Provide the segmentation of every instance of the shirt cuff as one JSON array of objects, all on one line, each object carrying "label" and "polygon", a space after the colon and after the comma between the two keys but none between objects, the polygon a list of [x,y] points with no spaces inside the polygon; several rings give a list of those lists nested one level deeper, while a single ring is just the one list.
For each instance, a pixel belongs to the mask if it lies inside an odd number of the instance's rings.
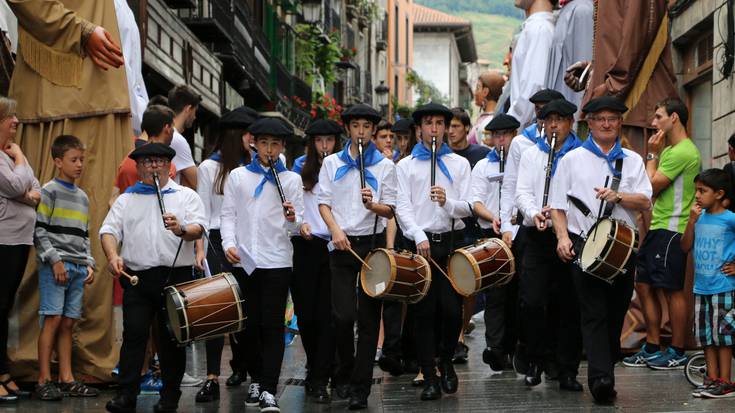
[{"label": "shirt cuff", "polygon": [[501,232],[503,233],[508,232],[512,232],[513,230],[513,224],[510,222],[506,222],[504,221],[501,225]]},{"label": "shirt cuff", "polygon": [[428,238],[426,234],[423,230],[419,229],[417,229],[413,234],[414,241],[416,245],[417,245],[424,241],[428,241]]}]

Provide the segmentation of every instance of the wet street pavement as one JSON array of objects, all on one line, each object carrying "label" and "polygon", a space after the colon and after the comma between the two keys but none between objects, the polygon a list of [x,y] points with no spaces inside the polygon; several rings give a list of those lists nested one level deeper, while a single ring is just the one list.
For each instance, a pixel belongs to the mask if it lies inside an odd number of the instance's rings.
[{"label": "wet street pavement", "polygon": [[[682,370],[663,372],[640,368],[627,368],[620,366],[616,369],[618,398],[614,406],[596,406],[586,386],[586,367],[583,362],[579,380],[586,387],[583,393],[560,392],[556,382],[550,381],[531,389],[524,386],[521,377],[509,372],[495,374],[481,361],[484,327],[480,318],[477,329],[468,337],[467,344],[471,347],[469,364],[455,366],[461,383],[458,392],[433,402],[423,402],[419,400],[420,389],[411,386],[412,374],[393,378],[375,366],[373,385],[367,412],[508,412],[512,411],[537,412],[735,412],[735,399],[713,400],[694,399],[691,395],[692,387],[687,383]],[[278,395],[282,412],[308,412],[347,411],[347,401],[333,401],[331,405],[318,405],[305,400],[303,383],[305,358],[298,338],[286,350]],[[194,402],[194,396],[198,388],[184,388],[179,411],[186,413],[239,412],[259,412],[257,408],[244,406],[246,385],[234,388],[224,387],[224,381],[230,373],[228,348],[226,346],[222,364],[221,401],[203,404]],[[35,399],[22,401],[18,405],[0,406],[1,413],[48,413],[105,412],[104,405],[115,392],[106,389],[98,399],[67,399],[61,402],[42,402]],[[200,342],[190,349],[188,372],[196,377],[205,378],[205,359],[204,346]],[[138,412],[151,412],[158,396],[139,396]]]}]

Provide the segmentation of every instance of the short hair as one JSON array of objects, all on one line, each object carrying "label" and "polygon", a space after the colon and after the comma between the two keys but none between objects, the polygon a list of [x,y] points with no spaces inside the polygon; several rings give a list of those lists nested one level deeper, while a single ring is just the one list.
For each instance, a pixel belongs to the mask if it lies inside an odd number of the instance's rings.
[{"label": "short hair", "polygon": [[487,99],[491,101],[497,101],[500,97],[502,93],[503,88],[505,84],[505,80],[499,72],[495,71],[487,71],[479,75],[478,79],[484,87],[489,89],[489,93]]},{"label": "short hair", "polygon": [[456,107],[451,109],[452,114],[453,118],[457,118],[465,127],[471,127],[471,121],[469,115],[463,108],[459,107]]},{"label": "short hair", "polygon": [[171,125],[175,116],[173,110],[165,106],[159,105],[151,105],[143,113],[141,124],[141,129],[147,133],[149,137],[154,137],[160,135],[166,125]]},{"label": "short hair", "polygon": [[728,142],[729,146],[735,150],[735,133],[734,133],[729,137]]},{"label": "short hair", "polygon": [[0,120],[3,120],[7,118],[16,114],[16,110],[17,104],[15,100],[0,95]]},{"label": "short hair", "polygon": [[724,171],[723,169],[716,168],[712,168],[703,171],[694,178],[694,183],[700,183],[705,186],[710,188],[716,192],[722,190],[725,192],[725,196],[730,199],[731,193],[732,185],[729,173]]},{"label": "short hair", "polygon": [[168,106],[177,114],[181,113],[187,105],[195,107],[201,103],[202,99],[200,95],[192,88],[186,85],[176,85],[168,93]]},{"label": "short hair", "polygon": [[688,110],[684,102],[679,99],[680,98],[667,98],[663,100],[656,104],[655,109],[664,108],[666,112],[669,116],[676,112],[683,126],[684,126],[686,129],[689,115]]},{"label": "short hair", "polygon": [[391,131],[392,126],[393,126],[391,122],[387,121],[388,120],[381,119],[376,128],[375,134],[376,133],[382,130],[386,130]]},{"label": "short hair", "polygon": [[149,100],[147,107],[154,105],[160,105],[168,107],[168,98],[165,96],[159,94],[152,97]]},{"label": "short hair", "polygon": [[71,135],[61,135],[55,138],[51,146],[51,153],[53,159],[63,159],[66,152],[72,149],[77,149],[84,152],[85,148],[84,145],[78,137]]}]

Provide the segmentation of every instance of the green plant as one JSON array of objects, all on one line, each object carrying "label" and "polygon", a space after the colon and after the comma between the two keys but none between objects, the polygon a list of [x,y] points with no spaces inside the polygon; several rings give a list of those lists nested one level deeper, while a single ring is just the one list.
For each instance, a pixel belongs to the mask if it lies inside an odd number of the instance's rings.
[{"label": "green plant", "polygon": [[441,93],[432,82],[424,79],[415,71],[412,69],[408,69],[405,79],[409,86],[414,87],[418,95],[416,105],[419,106],[431,102],[440,103],[445,105],[449,103],[449,98]]},{"label": "green plant", "polygon": [[327,94],[322,95],[314,92],[311,107],[310,116],[314,119],[328,119],[336,121],[341,125],[342,123],[341,118],[342,106],[337,102],[335,98]]},{"label": "green plant", "polygon": [[410,117],[412,112],[413,112],[414,108],[409,105],[403,105],[398,102],[397,96],[393,95],[391,97],[394,119],[397,114],[402,118],[406,118]]},{"label": "green plant", "polygon": [[335,30],[331,32],[327,35],[329,42],[324,42],[324,35],[316,25],[306,24],[297,24],[295,30],[297,35],[296,40],[296,67],[307,84],[311,84],[317,72],[323,79],[325,84],[331,84],[337,79],[336,65],[342,57],[342,50],[340,46],[340,33]]},{"label": "green plant", "polygon": [[354,6],[355,6],[359,14],[363,16],[368,20],[368,24],[373,22],[379,19],[380,15],[380,8],[375,0],[352,0],[347,3]]}]

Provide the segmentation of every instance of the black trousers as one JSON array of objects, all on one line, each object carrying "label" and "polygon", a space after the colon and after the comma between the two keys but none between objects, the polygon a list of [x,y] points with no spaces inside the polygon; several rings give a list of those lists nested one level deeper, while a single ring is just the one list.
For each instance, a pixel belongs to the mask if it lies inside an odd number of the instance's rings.
[{"label": "black trousers", "polygon": [[244,331],[244,339],[250,350],[245,356],[247,366],[253,382],[261,385],[262,390],[275,395],[280,374],[285,346],[284,333],[284,317],[289,285],[292,273],[292,268],[262,269],[258,268],[248,275],[240,268],[234,268],[234,272],[244,279],[245,289],[246,327]]},{"label": "black trousers", "polygon": [[561,261],[556,252],[557,239],[552,230],[540,231],[530,227],[527,231],[526,249],[523,258],[524,270],[520,278],[520,305],[526,343],[526,352],[528,360],[542,367],[548,353],[552,353],[559,366],[559,374],[563,377],[576,377],[581,357],[581,344],[580,319],[578,302],[571,275],[572,264]]},{"label": "black trousers", "polygon": [[328,247],[328,241],[315,237],[309,241],[299,237],[293,237],[291,240],[294,247],[293,274],[290,287],[302,343],[305,351],[309,368],[307,375],[307,381],[312,385],[326,385],[329,379],[335,348],[332,326],[329,321],[331,316],[331,274]]},{"label": "black trousers", "polygon": [[[604,377],[612,378],[614,384],[614,366],[620,357],[620,338],[625,317],[631,301],[634,285],[633,271],[636,259],[634,255],[628,262],[626,269],[627,273],[618,275],[612,284],[606,282],[584,272],[576,265],[572,265],[572,278],[579,298],[582,338],[588,362],[588,379],[590,387],[595,380]],[[575,245],[580,245],[580,238],[573,234],[569,234]],[[576,247],[576,252],[580,253],[580,249]]]},{"label": "black trousers", "polygon": [[[455,291],[450,282],[436,267],[432,264],[432,283],[426,296],[418,303],[411,305],[414,319],[414,328],[417,347],[418,362],[425,377],[434,377],[435,359],[437,355],[444,361],[451,360],[457,345],[457,340],[462,328],[462,297]],[[442,242],[430,242],[431,256],[442,269],[446,272],[448,257],[452,248],[450,235],[447,233],[442,236]],[[461,242],[461,232],[455,232],[455,239]]]},{"label": "black trousers", "polygon": [[[209,234],[209,243],[207,253],[207,260],[211,273],[214,275],[224,272],[233,272],[232,266],[226,259],[222,247],[221,234],[218,229],[212,229]],[[221,374],[221,358],[225,341],[225,336],[218,337],[206,340],[206,364],[207,374],[218,376]],[[239,356],[241,361],[237,364],[239,368],[232,364],[233,371],[245,371],[243,356],[243,346],[245,341],[242,337],[242,332],[230,335],[231,350],[233,355],[233,360]],[[240,291],[244,296],[244,281],[238,275],[234,274],[240,286]],[[239,367],[240,363],[243,367]]]},{"label": "black trousers", "polygon": [[30,245],[0,245],[0,262],[3,268],[2,273],[2,279],[3,287],[0,293],[0,375],[7,374],[10,372],[7,354],[7,347],[9,324],[9,316],[14,304],[16,293],[23,277],[30,249]]},{"label": "black trousers", "polygon": [[173,270],[169,267],[156,267],[143,271],[127,271],[139,277],[139,283],[133,287],[127,278],[119,278],[123,289],[123,339],[119,361],[119,393],[135,396],[139,393],[140,373],[143,366],[148,338],[151,325],[155,319],[158,339],[157,343],[163,386],[160,393],[162,398],[178,400],[180,383],[186,367],[186,354],[185,347],[177,345],[167,326],[168,317],[166,312],[163,291],[165,286],[192,280],[192,267],[178,267]]},{"label": "black trousers", "polygon": [[[362,395],[369,395],[372,379],[373,365],[377,347],[382,301],[371,298],[358,286],[359,274],[362,264],[348,251],[333,250],[330,254],[330,265],[332,276],[332,319],[335,337],[338,361],[335,381],[337,385],[350,383],[353,392]],[[370,235],[361,237],[349,237],[352,249],[361,257],[365,258],[373,247],[385,247],[385,232],[374,238]],[[357,350],[355,352],[354,327],[357,320],[358,330]]]},{"label": "black trousers", "polygon": [[[519,334],[518,312],[519,314],[518,288],[520,275],[523,270],[522,260],[526,236],[524,228],[520,228],[513,243],[511,250],[515,261],[516,274],[508,284],[497,288],[490,288],[485,291],[485,303],[484,314],[486,347],[500,349],[506,354],[514,354]],[[483,236],[489,238],[498,238],[491,229],[483,230]]]}]

